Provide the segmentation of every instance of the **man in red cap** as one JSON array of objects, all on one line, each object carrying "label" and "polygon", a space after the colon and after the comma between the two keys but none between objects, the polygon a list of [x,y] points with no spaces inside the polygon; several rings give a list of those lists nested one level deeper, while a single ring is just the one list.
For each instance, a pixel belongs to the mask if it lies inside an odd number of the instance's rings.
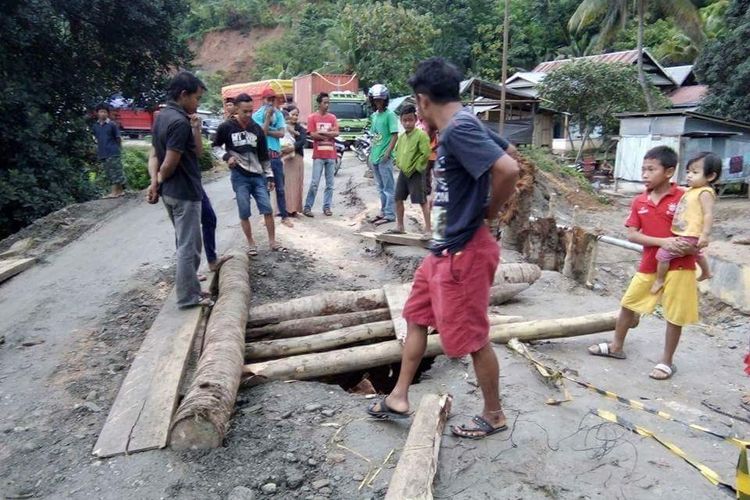
[{"label": "man in red cap", "polygon": [[283,163],[281,159],[281,144],[279,140],[285,136],[286,125],[282,112],[276,107],[277,95],[273,88],[267,87],[261,94],[263,104],[252,116],[254,121],[261,126],[265,134],[275,183],[277,204],[283,224],[289,227],[294,227],[288,216],[285,198]]}]

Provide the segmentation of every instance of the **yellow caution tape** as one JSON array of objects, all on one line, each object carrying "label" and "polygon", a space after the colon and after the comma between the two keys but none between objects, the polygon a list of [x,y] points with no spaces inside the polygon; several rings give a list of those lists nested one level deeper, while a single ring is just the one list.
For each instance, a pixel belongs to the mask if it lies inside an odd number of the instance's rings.
[{"label": "yellow caution tape", "polygon": [[639,401],[625,398],[611,391],[599,388],[591,384],[561,372],[543,364],[532,356],[525,345],[521,343],[516,339],[512,339],[508,344],[508,346],[528,359],[542,374],[541,368],[550,375],[545,377],[551,380],[563,378],[603,396],[617,401],[632,408],[650,413],[659,417],[685,426],[690,428],[713,436],[731,443],[732,444],[743,450],[750,445],[750,441],[744,440],[695,424],[683,421],[675,417],[668,413],[647,405]]},{"label": "yellow caution tape", "polygon": [[[734,492],[737,498],[743,500],[750,500],[750,474],[747,454],[750,449],[750,441],[744,440],[694,424],[680,420],[668,413],[646,405],[642,402],[624,398],[611,391],[605,390],[554,369],[545,365],[533,357],[525,345],[516,339],[512,339],[506,345],[529,360],[544,377],[549,380],[562,383],[562,379],[566,379],[576,384],[635,409],[647,412],[668,420],[726,441],[740,448],[740,453],[736,470],[736,487],[722,480],[716,472],[690,457],[679,447],[661,438],[645,428],[636,425],[618,416],[612,412],[604,410],[592,410],[593,413],[608,421],[616,423],[633,432],[643,436],[652,438],[680,457],[696,469],[713,484]],[[566,397],[566,401],[570,399],[567,389],[563,386]],[[553,404],[558,404],[565,401],[557,401]]]},{"label": "yellow caution tape", "polygon": [[[652,438],[660,444],[668,449],[696,469],[710,482],[715,486],[719,486],[737,494],[739,499],[739,467],[738,470],[738,490],[734,486],[725,481],[714,471],[691,457],[676,445],[664,439],[647,429],[632,423],[624,419],[609,411],[598,409],[590,412],[606,420],[615,423],[633,432],[642,436]],[[744,449],[741,456],[745,454]]]}]

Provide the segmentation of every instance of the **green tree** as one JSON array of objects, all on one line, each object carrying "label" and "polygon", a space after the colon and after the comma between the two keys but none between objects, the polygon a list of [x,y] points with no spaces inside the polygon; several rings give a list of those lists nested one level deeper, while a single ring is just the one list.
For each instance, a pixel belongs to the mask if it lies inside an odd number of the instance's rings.
[{"label": "green tree", "polygon": [[[550,106],[559,111],[570,113],[572,122],[578,126],[583,138],[578,154],[578,159],[592,131],[599,127],[606,136],[616,132],[619,124],[615,113],[644,110],[646,106],[645,98],[639,87],[637,71],[630,65],[618,63],[598,63],[587,60],[578,60],[563,65],[546,76],[538,87],[539,97],[550,102]],[[667,107],[669,102],[654,89],[657,104]]]},{"label": "green tree", "polygon": [[344,32],[350,37],[349,44],[353,49],[352,53],[358,75],[364,87],[368,87],[375,83],[384,83],[396,94],[408,91],[407,80],[414,70],[418,62],[432,54],[432,45],[439,32],[433,25],[432,18],[429,14],[419,14],[414,11],[386,2],[377,2],[345,6],[338,18]]},{"label": "green tree", "polygon": [[3,3],[3,15],[0,19],[0,71],[5,89],[0,94],[0,210],[0,237],[10,234],[37,218],[73,202],[86,200],[94,194],[87,172],[93,142],[84,117],[93,104],[119,90],[141,102],[157,102],[165,78],[171,69],[189,59],[187,48],[177,41],[177,24],[186,7],[181,0],[132,0],[126,3],[116,0],[37,0],[33,1],[9,0]]},{"label": "green tree", "polygon": [[700,80],[709,86],[709,92],[700,109],[705,112],[750,122],[750,95],[748,91],[750,84],[750,61],[747,56],[750,51],[750,0],[733,0],[726,13],[726,29],[723,35],[707,45],[696,63],[695,68]]},{"label": "green tree", "polygon": [[572,31],[578,31],[600,21],[601,25],[598,35],[598,41],[602,46],[613,41],[618,32],[624,29],[630,14],[633,9],[638,25],[637,39],[638,59],[638,72],[639,82],[645,97],[648,111],[655,109],[654,97],[649,90],[649,86],[643,65],[644,31],[646,14],[650,11],[658,12],[673,18],[675,22],[686,35],[697,44],[701,44],[704,38],[697,6],[688,0],[583,0],[578,8],[570,19],[569,26]]}]

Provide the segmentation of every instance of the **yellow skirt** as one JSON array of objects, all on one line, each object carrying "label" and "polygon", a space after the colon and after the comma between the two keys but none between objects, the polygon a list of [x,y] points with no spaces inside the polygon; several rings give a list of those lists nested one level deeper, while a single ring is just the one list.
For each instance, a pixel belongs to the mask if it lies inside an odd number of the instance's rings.
[{"label": "yellow skirt", "polygon": [[622,306],[640,314],[649,314],[653,312],[657,304],[662,303],[664,319],[677,326],[684,326],[699,322],[698,290],[695,270],[674,270],[667,273],[664,287],[656,294],[651,294],[650,289],[656,278],[656,273],[636,273],[631,282],[621,302]]}]

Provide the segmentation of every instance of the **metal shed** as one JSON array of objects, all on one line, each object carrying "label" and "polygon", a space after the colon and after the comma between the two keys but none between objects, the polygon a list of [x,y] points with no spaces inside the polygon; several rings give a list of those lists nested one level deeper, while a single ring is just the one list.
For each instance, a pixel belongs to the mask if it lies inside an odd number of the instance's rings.
[{"label": "metal shed", "polygon": [[625,113],[617,115],[620,120],[620,137],[618,142],[615,169],[615,178],[619,181],[640,183],[643,156],[650,148],[661,145],[670,146],[678,152],[679,162],[675,180],[684,185],[686,175],[685,166],[688,160],[699,152],[708,151],[715,153],[724,160],[724,168],[721,178],[721,184],[745,182],[750,178],[750,123],[738,121],[692,111],[675,109],[651,112]]}]

